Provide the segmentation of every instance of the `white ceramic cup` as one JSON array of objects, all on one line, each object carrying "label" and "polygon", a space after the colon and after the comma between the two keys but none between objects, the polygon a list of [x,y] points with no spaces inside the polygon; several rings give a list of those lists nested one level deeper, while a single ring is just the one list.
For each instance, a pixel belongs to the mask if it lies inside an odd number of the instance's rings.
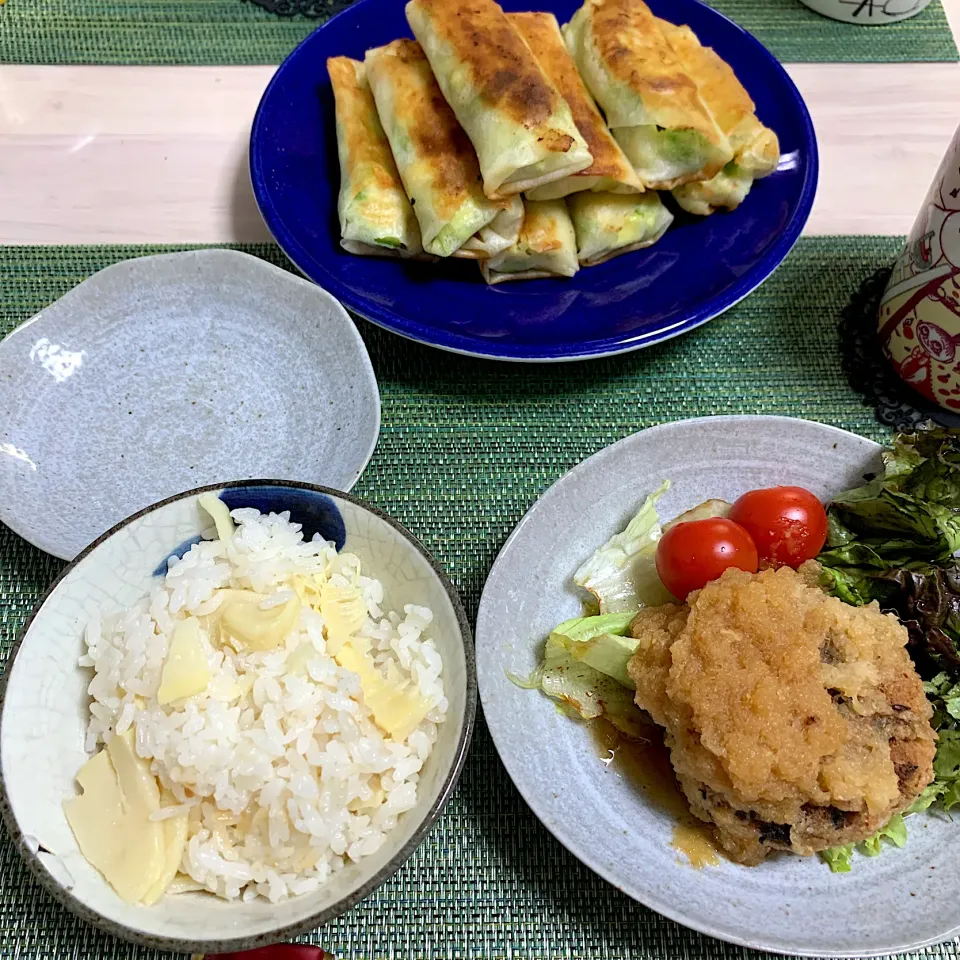
[{"label": "white ceramic cup", "polygon": [[882,25],[906,19],[919,14],[932,0],[801,0],[806,6],[823,15],[837,20],[860,25]]}]

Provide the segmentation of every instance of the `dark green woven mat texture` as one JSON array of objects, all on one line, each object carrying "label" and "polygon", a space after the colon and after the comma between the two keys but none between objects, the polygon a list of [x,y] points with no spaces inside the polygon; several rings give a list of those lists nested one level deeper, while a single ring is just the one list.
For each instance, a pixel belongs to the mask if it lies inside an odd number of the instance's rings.
[{"label": "dark green woven mat texture", "polygon": [[[0,8],[0,63],[153,64],[278,64],[320,21],[274,15],[246,0],[7,0]],[[922,14],[897,24],[868,28],[824,19],[795,0],[712,0],[712,5],[756,35],[783,62],[889,62],[958,60],[958,51],[939,0],[935,0]],[[331,15],[349,5],[350,0],[322,0]]]},{"label": "dark green woven mat texture", "polygon": [[[895,238],[815,238],[802,240],[780,270],[759,290],[727,314],[679,339],[631,355],[572,365],[509,365],[452,356],[407,342],[360,322],[382,393],[382,428],[376,453],[354,492],[390,513],[419,535],[453,578],[473,619],[486,574],[506,536],[541,492],[585,457],[642,428],[666,421],[712,414],[783,414],[814,419],[883,441],[889,436],[850,388],[840,368],[836,328],[839,311],[863,279],[895,256],[901,243]],[[512,787],[481,718],[462,781],[433,833],[400,872],[364,902],[310,938],[345,960],[492,960],[509,957],[515,960],[697,960],[757,957],[681,928],[635,903],[583,867],[542,827]],[[6,834],[0,837],[0,957],[22,960],[144,960],[157,954],[127,946],[80,924],[48,897],[26,872]],[[126,247],[0,248],[0,336],[94,272],[117,260],[169,248]],[[0,642],[5,652],[37,598],[62,566],[0,526]],[[277,263],[285,263],[274,246],[242,248]],[[926,950],[924,957],[957,958],[953,946]]]}]

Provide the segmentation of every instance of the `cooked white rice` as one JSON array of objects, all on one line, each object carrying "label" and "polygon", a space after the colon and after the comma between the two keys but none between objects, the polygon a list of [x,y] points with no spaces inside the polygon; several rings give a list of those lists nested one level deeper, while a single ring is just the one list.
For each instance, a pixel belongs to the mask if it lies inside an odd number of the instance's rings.
[{"label": "cooked white rice", "polygon": [[[243,508],[232,513],[238,529],[229,541],[209,540],[190,548],[141,603],[88,624],[82,666],[92,668],[90,719],[86,743],[88,752],[134,725],[138,754],[152,760],[152,769],[165,791],[166,803],[157,816],[170,816],[188,807],[188,838],[179,876],[172,890],[203,889],[227,899],[265,897],[274,902],[317,889],[345,865],[375,853],[402,814],[416,804],[419,773],[431,750],[448,707],[441,677],[442,661],[432,641],[423,637],[433,618],[429,608],[406,605],[403,616],[382,610],[383,589],[379,581],[358,575],[360,560],[317,538],[307,543],[287,513],[265,515]],[[433,705],[425,720],[401,743],[383,733],[364,704],[358,676],[338,665],[329,652],[321,614],[304,603],[299,622],[281,649],[247,654],[210,644],[208,660],[213,679],[204,693],[163,707],[156,698],[168,646],[177,620],[211,614],[220,602],[219,587],[248,588],[275,598],[278,604],[289,598],[292,576],[325,574],[334,587],[359,582],[368,617],[356,635],[369,638],[375,663],[384,667],[389,660]],[[237,701],[234,684],[253,681],[250,691]]]}]

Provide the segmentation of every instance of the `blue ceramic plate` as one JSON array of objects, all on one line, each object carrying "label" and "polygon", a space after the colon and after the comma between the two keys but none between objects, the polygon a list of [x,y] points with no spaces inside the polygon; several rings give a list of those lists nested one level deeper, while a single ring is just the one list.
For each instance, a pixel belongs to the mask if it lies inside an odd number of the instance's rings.
[{"label": "blue ceramic plate", "polygon": [[[681,216],[657,245],[581,271],[572,279],[520,281],[487,288],[475,263],[464,261],[425,264],[352,256],[341,249],[336,207],[339,181],[333,98],[325,66],[327,57],[340,54],[362,59],[366,50],[410,34],[402,0],[359,0],[308,37],[279,68],[263,96],[253,125],[250,154],[253,187],[263,218],[287,256],[304,273],[361,316],[404,337],[460,353],[507,360],[552,361],[604,356],[637,349],[678,335],[708,321],[739,301],[766,279],[793,247],[809,214],[817,185],[817,147],[811,120],[797,89],[778,62],[756,39],[698,0],[647,0],[656,15],[691,26],[701,40],[729,62],[755,101],[759,118],[778,133],[782,154],[778,171],[758,183],[738,210],[704,219]],[[505,10],[549,9],[565,24],[580,5],[579,0],[500,0]]]}]

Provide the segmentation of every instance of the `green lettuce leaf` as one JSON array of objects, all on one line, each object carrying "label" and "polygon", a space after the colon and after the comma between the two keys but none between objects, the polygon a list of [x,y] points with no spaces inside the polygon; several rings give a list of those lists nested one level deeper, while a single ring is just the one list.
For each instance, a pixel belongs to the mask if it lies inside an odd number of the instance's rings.
[{"label": "green lettuce leaf", "polygon": [[945,782],[938,782],[937,786],[942,787],[943,791],[939,798],[939,802],[942,809],[947,812],[960,803],[960,780],[953,780]]},{"label": "green lettuce leaf", "polygon": [[852,566],[882,570],[915,562],[938,563],[949,560],[960,547],[960,432],[942,428],[932,428],[897,436],[891,449],[884,453],[884,475],[835,497],[829,507],[830,524],[827,548],[820,557],[828,566]]},{"label": "green lettuce leaf", "polygon": [[[845,602],[857,606],[866,604],[879,599],[877,582],[873,571],[865,570],[852,566],[841,566],[833,567],[824,565],[821,574],[821,584],[826,591],[838,597]],[[821,554],[820,562],[825,563]]]},{"label": "green lettuce leaf", "polygon": [[642,738],[649,729],[649,722],[633,700],[633,691],[586,663],[571,656],[566,649],[551,636],[547,641],[544,658],[535,673],[539,687],[546,694],[583,719],[588,720],[604,717],[620,731],[633,738]]},{"label": "green lettuce leaf", "polygon": [[905,816],[910,814],[924,812],[938,800],[942,795],[944,791],[944,785],[935,781],[927,786],[917,798],[905,812]]},{"label": "green lettuce leaf", "polygon": [[938,504],[955,509],[960,509],[960,431],[932,426],[909,434],[900,434],[895,438],[892,448],[884,456],[886,477],[899,481],[901,491],[928,502]]},{"label": "green lettuce leaf", "polygon": [[562,636],[574,642],[586,642],[601,634],[610,634],[622,637],[626,633],[630,623],[634,617],[634,612],[619,613],[567,619],[552,630],[552,634]]},{"label": "green lettuce leaf", "polygon": [[[876,600],[884,611],[894,613],[908,630],[908,648],[934,711],[932,723],[939,736],[934,763],[935,779],[906,811],[906,815],[927,810],[934,804],[947,811],[960,804],[960,565],[954,555],[960,547],[960,431],[930,426],[897,437],[884,455],[884,474],[834,498],[828,509],[829,530],[826,548],[818,558],[822,566],[822,584],[827,591],[855,606]],[[884,839],[901,847],[907,836],[902,816],[858,846],[862,853],[873,856],[881,852]],[[849,870],[852,850],[843,846],[824,857],[835,871]]]},{"label": "green lettuce leaf", "polygon": [[[883,841],[886,840],[898,848],[902,848],[907,842],[907,829],[903,814],[895,814],[887,824],[870,837],[856,844],[851,843],[822,851],[820,855],[834,873],[845,873],[851,871],[854,851],[859,851],[863,855],[873,857],[883,852]],[[907,812],[914,812],[913,807]]]},{"label": "green lettuce leaf", "polygon": [[896,813],[887,824],[870,837],[857,846],[866,856],[878,856],[882,851],[882,840],[889,840],[895,847],[902,848],[907,840],[907,831],[904,817]]},{"label": "green lettuce leaf", "polygon": [[960,719],[960,683],[955,682],[946,672],[940,672],[932,680],[923,682],[924,691],[934,707],[934,715],[932,723],[935,729],[945,728],[951,725],[952,720]]},{"label": "green lettuce leaf", "polygon": [[662,604],[673,599],[663,586],[657,574],[655,563],[656,545],[662,533],[655,504],[670,487],[669,481],[665,481],[658,490],[648,496],[640,509],[622,532],[615,535],[596,551],[575,573],[574,582],[594,595],[598,601],[600,613],[636,612],[641,606]]},{"label": "green lettuce leaf", "polygon": [[852,857],[854,850],[854,844],[848,844],[821,851],[820,856],[828,865],[832,873],[846,873],[851,871],[852,867]]},{"label": "green lettuce leaf", "polygon": [[960,779],[960,730],[952,729],[940,730],[933,767],[936,779],[945,782]]},{"label": "green lettuce leaf", "polygon": [[568,620],[555,627],[550,638],[556,645],[561,647],[574,659],[582,662],[611,677],[626,688],[633,689],[634,685],[627,672],[627,664],[637,649],[638,641],[625,635],[634,614],[628,612]]}]

